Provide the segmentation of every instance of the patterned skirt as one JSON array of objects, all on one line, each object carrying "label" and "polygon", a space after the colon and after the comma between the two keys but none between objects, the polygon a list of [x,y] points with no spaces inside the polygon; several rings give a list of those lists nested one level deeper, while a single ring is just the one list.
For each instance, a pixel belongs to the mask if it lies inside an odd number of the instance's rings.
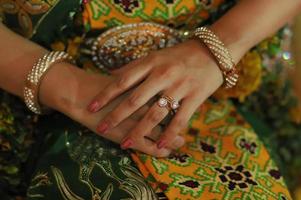
[{"label": "patterned skirt", "polygon": [[[74,200],[91,199],[95,200],[116,199],[135,199],[139,200],[168,199],[244,199],[287,200],[292,199],[279,170],[265,147],[252,128],[237,111],[233,103],[229,100],[208,100],[194,114],[187,128],[182,133],[185,137],[186,143],[183,147],[174,152],[167,158],[157,158],[131,150],[123,151],[117,145],[105,140],[73,121],[58,113],[39,118],[30,114],[19,100],[1,91],[0,96],[0,132],[1,154],[0,158],[1,188],[0,192],[4,199],[14,194],[26,194],[28,199],[57,199]],[[30,1],[20,1],[0,0],[0,5],[6,5],[1,12],[0,17],[15,30],[48,48],[65,50],[71,53],[78,50],[77,37],[81,32],[82,28],[90,29],[94,26],[100,28],[151,19],[158,16],[166,16],[172,11],[174,16],[178,14],[176,7],[183,4],[183,8],[178,13],[188,12],[193,8],[195,3],[184,1],[166,1],[164,5],[160,0],[153,4],[154,9],[146,9],[146,1],[108,1],[94,0],[85,6],[86,12],[78,14],[80,9],[85,9],[79,6],[80,1],[35,1],[35,4]],[[212,22],[227,9],[226,3],[220,6],[222,1],[201,1],[197,3],[203,5],[203,10],[195,9],[200,14],[188,17],[200,20],[189,25],[204,24]],[[177,22],[174,26],[181,27],[182,23],[188,22],[180,14],[177,21],[168,17],[164,20],[153,20],[167,24],[171,21]],[[78,15],[84,18],[83,24],[78,25],[78,21],[73,18]],[[160,7],[169,8],[173,5],[175,9],[168,9],[165,14]],[[154,16],[147,15],[150,10],[157,10]],[[99,16],[104,16],[105,20],[99,21]],[[7,185],[15,185],[14,189],[8,188]],[[79,62],[84,62],[85,58],[80,57]],[[232,4],[236,1],[224,1]],[[63,8],[67,12],[61,12]],[[251,55],[252,61],[256,61]]]}]

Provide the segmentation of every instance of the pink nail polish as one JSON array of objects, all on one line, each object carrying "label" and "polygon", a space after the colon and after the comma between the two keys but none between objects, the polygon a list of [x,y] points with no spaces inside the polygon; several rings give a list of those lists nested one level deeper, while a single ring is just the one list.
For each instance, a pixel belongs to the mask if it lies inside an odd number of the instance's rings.
[{"label": "pink nail polish", "polygon": [[157,145],[158,148],[161,149],[167,145],[167,141],[165,140],[160,140]]},{"label": "pink nail polish", "polygon": [[124,149],[128,149],[133,143],[133,141],[129,138],[128,138],[121,144],[121,148]]},{"label": "pink nail polish", "polygon": [[99,111],[98,110],[100,107],[100,103],[97,101],[95,101],[88,106],[88,111],[93,112]]},{"label": "pink nail polish", "polygon": [[105,134],[109,128],[109,127],[108,123],[104,122],[102,122],[102,123],[98,125],[97,130],[99,133]]}]

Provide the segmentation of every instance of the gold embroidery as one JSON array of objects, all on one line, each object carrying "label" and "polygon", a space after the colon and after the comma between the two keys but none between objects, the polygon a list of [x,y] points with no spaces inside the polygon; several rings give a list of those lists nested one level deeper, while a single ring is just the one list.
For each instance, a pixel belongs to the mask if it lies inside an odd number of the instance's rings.
[{"label": "gold embroidery", "polygon": [[52,165],[51,169],[53,173],[60,191],[62,195],[65,200],[84,200],[84,199],[73,193],[66,182],[62,173],[59,169],[53,166]]},{"label": "gold embroidery", "polygon": [[59,0],[26,0],[28,1],[20,0],[0,0],[0,5],[1,13],[14,14],[18,15],[17,16],[18,22],[20,26],[21,30],[16,30],[26,37],[30,38],[32,36],[42,20],[43,20],[45,16],[42,17],[34,27],[31,17],[32,16],[36,15],[40,15],[42,14],[50,11],[51,9]]}]

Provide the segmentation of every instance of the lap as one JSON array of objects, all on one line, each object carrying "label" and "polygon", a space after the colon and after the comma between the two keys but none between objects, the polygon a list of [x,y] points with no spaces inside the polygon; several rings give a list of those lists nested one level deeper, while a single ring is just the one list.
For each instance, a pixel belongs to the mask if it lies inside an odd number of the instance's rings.
[{"label": "lap", "polygon": [[39,198],[46,199],[155,199],[158,194],[163,196],[163,192],[170,199],[291,199],[284,181],[277,167],[264,146],[252,129],[237,112],[232,104],[228,101],[221,101],[217,102],[207,101],[204,106],[195,113],[188,128],[182,133],[185,137],[187,142],[185,146],[175,152],[168,158],[156,158],[137,152],[129,152],[121,151],[118,146],[99,137],[83,128],[77,128],[66,126],[60,131],[60,136],[54,144],[52,144],[40,160],[28,191],[29,199]]}]

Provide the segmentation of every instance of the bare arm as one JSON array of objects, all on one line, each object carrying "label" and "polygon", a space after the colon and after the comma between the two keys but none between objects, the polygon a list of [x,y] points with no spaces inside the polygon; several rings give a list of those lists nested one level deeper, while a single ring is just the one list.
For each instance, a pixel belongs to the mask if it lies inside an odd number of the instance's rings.
[{"label": "bare arm", "polygon": [[[62,62],[52,66],[43,79],[40,86],[40,101],[41,103],[61,112],[84,125],[93,131],[96,131],[96,126],[99,120],[114,107],[123,99],[125,95],[119,97],[116,101],[112,101],[109,105],[100,112],[92,116],[86,109],[87,104],[98,90],[103,88],[115,78],[96,74],[88,73],[77,67],[67,63]],[[0,88],[5,90],[22,98],[23,89],[26,76],[36,61],[48,51],[44,48],[12,32],[0,23]],[[135,113],[132,118],[127,119],[124,123],[112,130],[108,135],[104,137],[119,144],[126,133],[137,123],[137,119],[146,111],[141,110]],[[161,157],[166,156],[170,153],[170,149],[157,149],[155,143],[146,139],[142,139],[136,149],[152,155]],[[184,141],[180,136],[170,148],[175,149],[183,145]],[[158,128],[152,132],[152,138],[158,137],[160,130]]]},{"label": "bare arm", "polygon": [[[14,33],[10,30],[0,23],[0,64],[0,87],[6,91],[16,95],[22,98],[25,81],[27,75],[35,62],[47,52],[47,50],[40,46]],[[62,109],[66,109],[62,106],[66,106],[67,102],[63,102],[67,99],[65,95],[71,95],[71,93],[67,94],[66,91],[74,91],[79,74],[83,74],[83,72],[70,64],[64,63],[59,63],[50,70],[45,78],[42,82],[40,92],[40,100],[46,105],[59,110]]]},{"label": "bare arm", "polygon": [[5,90],[19,96],[22,96],[22,90],[24,82],[26,75],[29,71],[36,60],[44,54],[46,50],[39,46],[27,40],[7,29],[4,25],[0,23],[0,46],[1,44],[0,53],[1,57],[0,62],[0,87]]},{"label": "bare arm", "polygon": [[231,51],[235,61],[238,62],[245,53],[251,48],[262,40],[274,33],[288,22],[300,12],[301,12],[301,0],[242,0],[215,23],[211,27]]}]

